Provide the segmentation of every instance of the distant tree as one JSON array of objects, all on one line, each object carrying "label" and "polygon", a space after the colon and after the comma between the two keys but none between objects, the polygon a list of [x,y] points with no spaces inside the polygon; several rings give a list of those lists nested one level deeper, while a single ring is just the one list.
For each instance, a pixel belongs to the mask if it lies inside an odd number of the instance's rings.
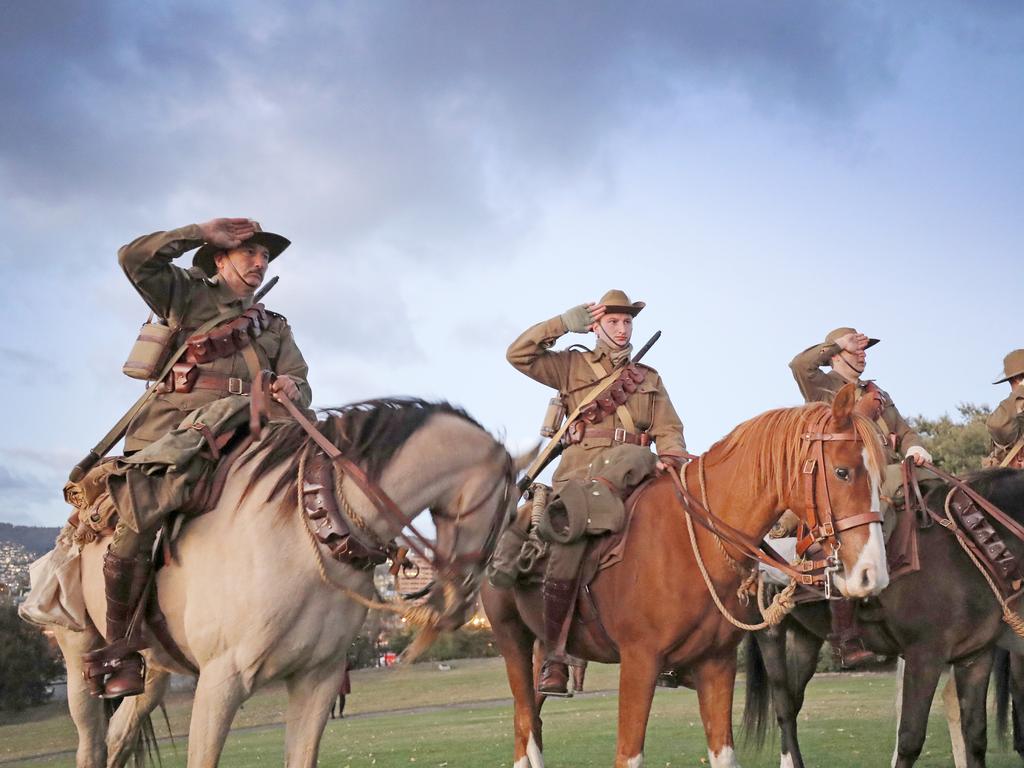
[{"label": "distant tree", "polygon": [[0,605],[0,710],[17,711],[26,707],[44,703],[50,696],[49,683],[60,675],[63,670],[42,633],[38,628],[28,624],[19,617],[14,605]]},{"label": "distant tree", "polygon": [[951,473],[958,475],[981,468],[981,459],[988,455],[991,449],[991,441],[985,422],[991,410],[988,406],[962,402],[957,408],[959,417],[955,420],[946,414],[934,420],[921,416],[910,418],[909,423],[922,437],[926,447],[932,455],[936,464]]}]

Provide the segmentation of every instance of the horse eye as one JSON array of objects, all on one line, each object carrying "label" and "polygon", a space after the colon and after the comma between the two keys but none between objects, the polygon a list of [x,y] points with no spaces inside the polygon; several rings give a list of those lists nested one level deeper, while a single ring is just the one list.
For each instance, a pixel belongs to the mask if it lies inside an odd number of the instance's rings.
[{"label": "horse eye", "polygon": [[850,478],[850,473],[848,469],[844,467],[839,467],[835,469],[835,474],[837,478],[843,481],[848,481]]}]

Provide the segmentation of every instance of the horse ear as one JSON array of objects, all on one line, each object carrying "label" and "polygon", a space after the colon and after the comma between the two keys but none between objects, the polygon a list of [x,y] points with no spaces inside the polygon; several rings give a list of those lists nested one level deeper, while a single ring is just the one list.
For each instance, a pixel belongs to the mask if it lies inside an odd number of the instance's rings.
[{"label": "horse ear", "polygon": [[852,425],[852,416],[856,402],[856,386],[852,383],[848,383],[841,388],[834,399],[832,405],[832,415],[835,428],[840,431],[844,431]]},{"label": "horse ear", "polygon": [[541,448],[541,444],[539,441],[536,446],[531,450],[518,456],[513,457],[513,464],[516,476],[530,466],[539,453]]}]

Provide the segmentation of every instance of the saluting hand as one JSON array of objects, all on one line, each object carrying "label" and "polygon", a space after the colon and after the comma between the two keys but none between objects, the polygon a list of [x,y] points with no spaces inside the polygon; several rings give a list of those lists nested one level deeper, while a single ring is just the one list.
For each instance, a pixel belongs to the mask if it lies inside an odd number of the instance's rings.
[{"label": "saluting hand", "polygon": [[297,386],[294,380],[290,377],[286,375],[281,375],[276,377],[271,387],[273,398],[279,402],[283,402],[283,397],[293,401],[298,401],[300,394]]},{"label": "saluting hand", "polygon": [[870,339],[864,334],[860,333],[850,333],[836,339],[835,343],[839,346],[841,350],[852,353],[856,353],[866,349]]},{"label": "saluting hand", "polygon": [[208,243],[217,247],[227,249],[234,248],[253,236],[257,231],[255,222],[247,218],[217,218],[199,225],[204,240]]}]

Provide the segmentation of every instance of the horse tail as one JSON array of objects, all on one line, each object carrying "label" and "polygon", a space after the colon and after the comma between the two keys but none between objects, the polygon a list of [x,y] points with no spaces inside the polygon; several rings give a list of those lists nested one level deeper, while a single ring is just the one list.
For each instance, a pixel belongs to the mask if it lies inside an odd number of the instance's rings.
[{"label": "horse tail", "polygon": [[744,662],[746,679],[743,724],[744,743],[751,744],[758,750],[762,747],[766,739],[768,726],[768,715],[771,693],[768,683],[767,672],[762,653],[753,633],[749,633],[744,641]]},{"label": "horse tail", "polygon": [[1007,736],[1010,710],[1010,656],[1009,651],[996,647],[995,652],[992,674],[995,685],[994,696],[996,708],[996,726],[998,737],[1001,743],[1005,744]]}]

